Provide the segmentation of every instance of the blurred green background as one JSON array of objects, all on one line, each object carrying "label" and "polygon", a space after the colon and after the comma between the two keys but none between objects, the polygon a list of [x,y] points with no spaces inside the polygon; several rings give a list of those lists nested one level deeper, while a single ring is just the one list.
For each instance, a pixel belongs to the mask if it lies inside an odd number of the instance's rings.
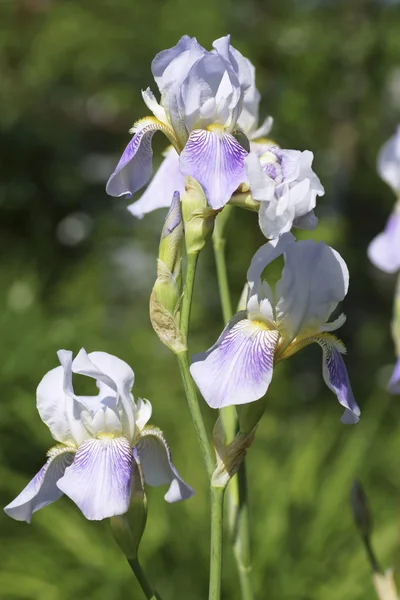
[{"label": "blurred green background", "polygon": [[[159,342],[148,321],[148,298],[154,281],[158,241],[164,210],[137,221],[126,212],[126,200],[106,197],[104,184],[129,139],[128,128],[147,112],[139,90],[153,84],[149,65],[157,51],[174,45],[183,33],[194,35],[208,48],[213,40],[231,31],[233,44],[254,62],[262,98],[261,114],[274,116],[273,136],[283,147],[313,150],[316,170],[327,192],[316,209],[321,222],[313,236],[334,245],[346,259],[351,273],[350,290],[343,307],[348,319],[340,333],[348,347],[347,367],[363,415],[357,427],[345,427],[339,421],[341,410],[322,380],[320,348],[309,347],[277,368],[269,394],[268,408],[248,457],[254,572],[257,597],[272,600],[368,600],[374,597],[367,563],[347,505],[352,478],[359,477],[366,487],[375,516],[374,542],[382,565],[400,567],[400,411],[399,400],[384,391],[395,357],[389,330],[395,279],[376,271],[365,258],[368,242],[382,229],[395,198],[376,173],[376,154],[400,120],[400,6],[394,2],[285,0],[205,0],[191,5],[185,0],[2,0],[0,7],[0,116],[1,138],[0,189],[0,365],[1,379],[0,441],[0,497],[3,506],[11,501],[42,465],[53,440],[35,410],[35,389],[42,376],[57,364],[56,351],[60,348],[108,351],[131,363],[136,375],[134,394],[152,400],[155,420],[169,439],[177,467],[198,494],[181,505],[166,505],[161,488],[149,490],[149,519],[142,545],[142,563],[165,599],[206,598],[208,570],[208,496],[203,468],[173,356]],[[70,500],[66,498],[35,514],[31,526],[0,516],[0,595],[1,599],[80,600],[142,599],[141,592],[112,538],[107,523],[87,522]],[[212,251],[208,247],[201,256],[193,313],[191,351],[203,350],[214,342],[222,326]],[[254,215],[235,208],[227,246],[232,292],[237,302],[251,256],[263,241]],[[224,599],[238,598],[238,582],[228,544],[224,564]],[[210,431],[217,415],[203,406]],[[159,157],[166,141],[155,138],[155,157]]]}]

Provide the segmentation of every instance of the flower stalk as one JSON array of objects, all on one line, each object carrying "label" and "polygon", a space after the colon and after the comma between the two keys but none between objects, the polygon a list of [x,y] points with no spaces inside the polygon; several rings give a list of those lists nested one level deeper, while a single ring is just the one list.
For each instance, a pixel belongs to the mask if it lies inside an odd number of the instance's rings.
[{"label": "flower stalk", "polygon": [[209,600],[220,600],[221,592],[222,558],[223,538],[223,509],[225,488],[211,486],[211,537],[210,562]]},{"label": "flower stalk", "polygon": [[139,562],[138,558],[134,559],[128,559],[128,562],[142,590],[147,600],[162,600],[161,596],[153,589],[146,576]]},{"label": "flower stalk", "polygon": [[[228,522],[236,565],[240,582],[242,600],[252,600],[254,596],[251,575],[250,527],[245,463],[244,459],[239,471],[230,481],[227,489],[228,503]],[[227,270],[225,251],[226,240],[224,234],[225,227],[232,210],[231,206],[226,206],[222,212],[216,219],[215,227],[213,235],[213,244],[222,312],[224,323],[228,323],[233,314]],[[238,430],[238,418],[235,406],[229,406],[220,410],[220,415],[227,443],[232,442]]]}]

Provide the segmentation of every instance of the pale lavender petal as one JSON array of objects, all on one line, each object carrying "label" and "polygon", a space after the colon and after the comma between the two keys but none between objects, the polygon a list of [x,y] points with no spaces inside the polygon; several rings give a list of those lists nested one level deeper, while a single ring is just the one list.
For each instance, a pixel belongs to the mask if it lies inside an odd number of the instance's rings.
[{"label": "pale lavender petal", "polygon": [[275,349],[279,339],[279,334],[277,330],[269,330],[262,324],[246,319],[242,319],[231,328],[227,328],[224,335],[215,346],[205,353],[195,355],[190,370],[193,378],[207,403],[213,408],[220,408],[226,406],[244,404],[257,400],[265,394],[272,378]]},{"label": "pale lavender petal", "polygon": [[393,394],[400,394],[400,357],[397,361],[397,362],[393,371],[393,373],[388,386],[388,391]]},{"label": "pale lavender petal", "polygon": [[246,178],[244,162],[247,153],[231,134],[204,130],[194,130],[190,135],[189,139],[180,157],[181,172],[196,179],[202,186],[211,207],[215,209],[223,207],[229,200],[232,194]]},{"label": "pale lavender petal", "polygon": [[159,52],[152,61],[151,68],[154,78],[161,92],[164,93],[167,88],[181,83],[183,79],[195,62],[205,54],[206,50],[197,42],[196,38],[191,38],[185,34],[174,47]]},{"label": "pale lavender petal", "polygon": [[57,486],[57,482],[63,475],[66,469],[73,461],[75,452],[73,448],[55,448],[49,452],[49,459],[38,473],[24,489],[4,510],[7,515],[18,521],[25,521],[29,524],[33,513],[42,508],[55,501],[62,496],[62,492]]},{"label": "pale lavender petal", "polygon": [[[42,379],[37,388],[37,400],[36,405],[40,416],[42,420],[49,428],[54,439],[62,443],[69,443],[73,438],[67,416],[66,406],[67,398],[63,388],[64,380],[64,368],[60,366],[49,371]],[[72,362],[72,352],[71,354],[71,364]]]},{"label": "pale lavender petal", "polygon": [[319,344],[323,351],[323,376],[326,384],[336,395],[339,402],[345,409],[341,419],[344,424],[353,424],[359,422],[360,410],[354,398],[346,367],[341,354],[346,351],[344,347],[334,336],[328,335],[317,337],[314,340]]},{"label": "pale lavender petal", "polygon": [[293,221],[293,227],[306,230],[311,230],[315,229],[318,223],[318,219],[315,215],[313,210],[312,210],[300,217],[296,217]]},{"label": "pale lavender petal", "polygon": [[131,488],[132,466],[132,453],[129,441],[123,437],[116,438],[104,437],[100,439],[93,439],[86,441],[79,447],[72,465],[66,469],[64,476],[57,482],[58,488],[74,501],[88,520],[99,520],[126,513],[129,507]]},{"label": "pale lavender petal", "polygon": [[275,290],[277,300],[276,315],[281,327],[281,331],[285,330],[285,336],[288,341],[294,339],[302,329],[317,330],[324,325],[340,301],[344,299],[348,289],[349,277],[347,266],[340,254],[322,242],[318,243],[312,240],[302,240],[290,245],[285,249],[285,264],[282,274],[282,278],[277,282]]},{"label": "pale lavender petal", "polygon": [[397,206],[388,220],[384,231],[373,239],[368,248],[368,256],[370,260],[376,267],[385,272],[390,273],[394,273],[400,269],[400,212]]},{"label": "pale lavender petal", "polygon": [[134,410],[133,401],[130,394],[134,381],[134,373],[128,364],[124,361],[106,352],[94,352],[87,354],[85,350],[81,349],[73,362],[72,368],[74,372],[93,378],[109,387],[111,391],[118,392],[118,399],[121,402],[124,413],[124,430],[132,440],[136,429],[135,428]]},{"label": "pale lavender petal", "polygon": [[295,240],[294,236],[289,231],[278,238],[270,241],[265,244],[258,249],[252,258],[250,266],[247,272],[247,279],[249,287],[249,297],[256,292],[260,284],[261,275],[267,266],[274,260],[285,252],[290,244],[294,244]]},{"label": "pale lavender petal", "polygon": [[146,214],[156,209],[170,206],[175,190],[182,194],[185,188],[184,183],[184,176],[180,169],[179,156],[174,148],[171,145],[164,153],[165,157],[159,168],[140,199],[128,206],[128,210],[136,217],[140,219]]},{"label": "pale lavender petal", "polygon": [[194,494],[194,490],[187,484],[183,480],[173,464],[170,449],[161,431],[155,428],[144,429],[136,448],[143,471],[145,483],[155,487],[166,484],[170,486],[164,497],[166,501],[172,503],[190,498]]},{"label": "pale lavender petal", "polygon": [[395,193],[399,192],[400,188],[400,125],[397,129],[396,134],[389,139],[383,146],[378,156],[378,171],[381,178],[389,185],[390,185]]},{"label": "pale lavender petal", "polygon": [[136,131],[133,137],[125,149],[117,166],[107,182],[106,191],[109,195],[116,197],[126,195],[130,196],[146,184],[149,180],[153,171],[152,162],[152,158],[153,154],[151,145],[153,136],[156,131],[162,130],[165,126],[153,118],[145,118],[136,125]]},{"label": "pale lavender petal", "polygon": [[41,418],[49,428],[54,439],[68,445],[76,443],[77,444],[90,435],[81,420],[81,413],[84,408],[79,399],[74,393],[72,382],[72,352],[67,350],[59,350],[57,353],[61,366],[53,369],[44,376],[37,389],[37,407]]}]

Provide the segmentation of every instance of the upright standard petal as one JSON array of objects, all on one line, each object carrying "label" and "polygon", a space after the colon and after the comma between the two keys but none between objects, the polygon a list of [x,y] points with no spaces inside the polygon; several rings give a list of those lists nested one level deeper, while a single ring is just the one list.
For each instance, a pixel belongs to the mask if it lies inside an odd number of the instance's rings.
[{"label": "upright standard petal", "polygon": [[247,153],[232,135],[217,129],[211,130],[195,130],[191,133],[188,141],[180,156],[181,171],[197,180],[203,188],[210,206],[215,209],[222,208],[229,200],[232,194],[246,178],[244,162]]},{"label": "upright standard petal", "polygon": [[383,146],[378,156],[378,171],[380,176],[387,184],[391,186],[394,192],[397,193],[400,191],[400,125],[397,129],[396,134],[389,139]]},{"label": "upright standard petal", "polygon": [[285,265],[282,273],[282,277],[278,282],[275,290],[278,301],[276,307],[276,315],[280,328],[284,333],[287,343],[293,340],[301,330],[317,331],[324,324],[339,302],[343,300],[347,292],[349,279],[349,273],[345,262],[337,252],[322,242],[318,243],[312,240],[298,241],[294,244],[288,246],[285,252]]},{"label": "upright standard petal", "polygon": [[388,391],[392,394],[400,394],[400,359],[399,357],[396,364],[388,386]]},{"label": "upright standard petal", "polygon": [[194,493],[193,489],[183,481],[172,462],[171,452],[165,439],[161,431],[155,428],[144,429],[136,447],[141,465],[143,470],[144,479],[146,484],[156,487],[161,485],[168,484],[169,488],[164,497],[166,501],[172,503],[190,498]]},{"label": "upright standard petal", "polygon": [[250,266],[247,272],[247,280],[249,288],[249,297],[256,293],[261,283],[261,277],[263,272],[268,265],[287,250],[289,245],[295,242],[294,236],[289,231],[278,238],[270,241],[265,244],[258,249],[252,258]]},{"label": "upright standard petal", "polygon": [[133,401],[130,394],[134,381],[134,373],[128,364],[122,360],[110,354],[103,352],[94,352],[87,354],[85,350],[81,349],[74,361],[72,367],[74,372],[91,377],[101,382],[106,385],[112,390],[118,393],[118,398],[121,402],[124,413],[124,427],[129,438],[133,440],[135,433],[135,425]]},{"label": "upright standard petal", "polygon": [[397,205],[386,224],[385,230],[373,239],[368,248],[368,256],[370,260],[376,267],[385,272],[390,273],[394,273],[400,269],[400,205]]},{"label": "upright standard petal", "polygon": [[130,442],[124,437],[114,438],[106,436],[99,439],[92,439],[85,442],[79,447],[72,465],[66,469],[64,476],[57,483],[58,488],[74,501],[88,520],[99,520],[126,513],[129,506],[131,488],[132,466],[132,454]]},{"label": "upright standard petal", "polygon": [[152,73],[161,93],[163,93],[169,88],[182,82],[190,69],[197,60],[206,54],[206,50],[197,42],[196,38],[191,38],[185,34],[174,47],[162,51],[157,54],[153,60],[151,66]]},{"label": "upright standard petal", "polygon": [[147,188],[140,199],[128,206],[128,210],[136,217],[140,219],[146,214],[160,208],[169,207],[174,194],[177,190],[181,195],[185,190],[184,180],[184,176],[180,169],[179,156],[174,148],[170,145],[164,153],[164,159]]},{"label": "upright standard petal", "polygon": [[7,515],[18,521],[25,521],[30,524],[32,514],[41,508],[55,501],[62,496],[62,492],[57,486],[57,481],[63,476],[65,469],[71,465],[73,461],[76,449],[67,447],[61,448],[56,447],[49,451],[48,455],[49,457],[47,462],[32,480],[24,489],[4,510]]},{"label": "upright standard petal", "polygon": [[[54,439],[62,443],[69,443],[73,441],[73,436],[71,432],[66,409],[66,403],[68,400],[64,391],[63,385],[64,381],[64,368],[60,366],[49,371],[42,379],[37,388],[37,401],[36,403],[39,414],[42,420],[49,428]],[[71,363],[72,361],[72,352],[71,354]]]},{"label": "upright standard petal", "polygon": [[213,408],[220,408],[226,406],[244,404],[257,400],[265,394],[272,378],[275,351],[279,338],[278,330],[270,330],[262,323],[242,319],[231,327],[228,326],[216,345],[205,353],[195,355],[190,370],[193,378],[207,403]]},{"label": "upright standard petal", "polygon": [[154,133],[159,130],[164,132],[170,138],[174,138],[174,134],[167,126],[156,119],[157,118],[147,117],[137,122],[133,128],[134,136],[126,147],[118,164],[108,181],[106,187],[106,191],[109,195],[117,197],[125,195],[131,196],[136,191],[145,185],[150,179],[152,172],[152,148],[151,144]]},{"label": "upright standard petal", "polygon": [[323,351],[323,376],[326,384],[336,395],[339,402],[345,409],[341,419],[344,424],[353,424],[359,422],[360,410],[354,398],[344,361],[341,354],[345,352],[345,346],[336,338],[332,335],[326,334],[315,338],[315,341],[319,344]]}]

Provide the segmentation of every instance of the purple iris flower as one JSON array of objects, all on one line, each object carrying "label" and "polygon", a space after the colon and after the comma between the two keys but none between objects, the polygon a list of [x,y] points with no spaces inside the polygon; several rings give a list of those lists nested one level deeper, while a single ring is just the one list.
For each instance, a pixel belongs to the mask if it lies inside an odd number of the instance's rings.
[{"label": "purple iris flower", "polygon": [[[139,460],[143,472],[144,482],[151,486],[170,485],[164,499],[169,502],[183,500],[193,495],[193,490],[181,478],[173,465],[169,448],[160,430],[147,425],[152,413],[152,407],[149,401],[140,398],[136,404],[131,393],[134,380],[134,372],[124,361],[104,352],[94,352],[87,354],[83,348],[72,361],[72,351],[60,350],[58,354],[61,366],[54,368],[44,376],[37,389],[37,407],[41,418],[48,427],[58,444],[48,451],[48,461],[20,494],[4,509],[7,515],[17,520],[30,522],[33,513],[56,500],[65,494],[75,502],[88,520],[99,520],[126,513],[129,507],[132,489],[132,472]],[[99,392],[97,396],[76,396],[72,384],[72,372],[95,379]]]},{"label": "purple iris flower", "polygon": [[[239,121],[244,105],[245,94],[252,86],[251,63],[230,45],[229,35],[215,41],[211,52],[207,51],[193,38],[184,35],[176,46],[159,53],[152,62],[152,72],[161,95],[160,104],[149,88],[143,92],[143,99],[155,117],[147,117],[137,122],[132,130],[134,135],[124,152],[114,172],[107,183],[107,191],[111,196],[131,195],[149,181],[152,173],[152,152],[151,143],[153,134],[159,130],[163,131],[179,156],[179,168],[182,174],[191,176],[201,184],[211,208],[218,209],[223,207],[237,188],[245,179],[244,159],[247,152],[233,135],[240,128]],[[172,195],[164,191],[165,202],[169,204]],[[174,191],[179,189],[179,183],[175,182]]]},{"label": "purple iris flower", "polygon": [[[194,356],[191,368],[191,373],[205,400],[213,408],[250,403],[259,399],[267,392],[272,377],[275,364],[314,342],[320,345],[323,353],[323,376],[326,384],[336,395],[339,402],[345,409],[342,419],[343,423],[356,423],[359,419],[360,411],[355,401],[342,355],[345,351],[344,345],[331,333],[344,323],[344,315],[329,323],[328,318],[347,293],[349,277],[346,264],[337,252],[325,244],[309,240],[296,242],[290,233],[285,233],[277,240],[270,241],[259,249],[253,257],[248,273],[248,291],[246,309],[236,314],[228,324],[215,344],[207,352]],[[283,253],[285,265],[280,279],[273,290],[262,278],[262,274],[267,265]]]}]

